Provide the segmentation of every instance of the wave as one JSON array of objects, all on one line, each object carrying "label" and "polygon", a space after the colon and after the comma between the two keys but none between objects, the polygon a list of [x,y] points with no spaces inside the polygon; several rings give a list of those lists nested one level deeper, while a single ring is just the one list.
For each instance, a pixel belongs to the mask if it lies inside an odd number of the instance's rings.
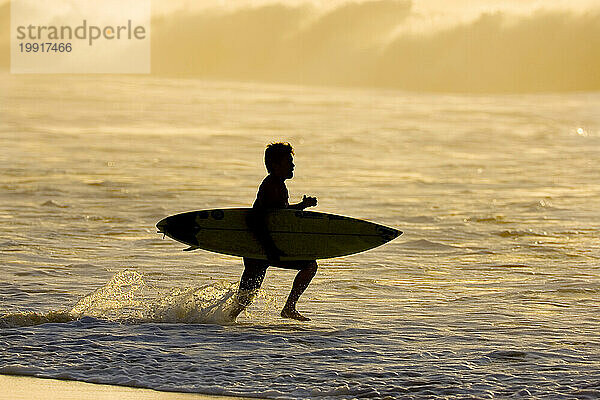
[{"label": "wave", "polygon": [[531,354],[527,352],[519,350],[495,350],[485,355],[491,359],[513,361],[522,360],[526,358]]},{"label": "wave", "polygon": [[53,200],[49,200],[45,202],[40,205],[44,207],[59,208],[67,208],[70,206],[62,204],[61,204]]},{"label": "wave", "polygon": [[458,246],[448,245],[424,239],[409,241],[398,244],[398,246],[417,250],[444,251],[461,250],[464,248]]},{"label": "wave", "polygon": [[538,232],[531,229],[525,230],[505,230],[497,232],[492,232],[492,234],[498,236],[506,238],[513,238],[528,237],[532,236],[537,237],[546,237],[550,235],[546,232]]},{"label": "wave", "polygon": [[[152,22],[152,72],[157,75],[182,75],[213,79],[277,82],[299,84],[379,87],[418,91],[497,93],[600,90],[600,52],[600,9],[594,8],[586,11],[548,10],[541,9],[525,15],[503,11],[479,14],[475,19],[459,21],[449,26],[434,26],[427,31],[417,31],[411,26],[417,21],[435,21],[435,15],[423,15],[421,11],[414,9],[411,1],[385,0],[340,2],[334,6],[321,7],[308,3],[290,5],[277,2],[255,6],[245,4],[238,7],[204,8],[197,10],[179,10],[155,16]],[[0,30],[0,52],[8,55],[9,45],[8,28]],[[0,5],[0,26],[7,28],[10,14],[8,4]],[[8,69],[8,57],[0,57],[0,68]]]},{"label": "wave", "polygon": [[518,15],[502,12],[480,14],[478,18],[449,27],[416,33],[409,28],[412,19],[419,18],[410,1],[379,0],[343,3],[326,11],[305,5],[293,6],[277,4],[222,10],[204,10],[193,13],[176,12],[153,20],[152,71],[159,74],[188,74],[202,77],[325,85],[368,86],[423,91],[482,92],[519,92],[600,90],[600,54],[596,50],[600,44],[600,10],[581,12],[539,10],[528,15]]},{"label": "wave", "polygon": [[496,215],[490,216],[486,215],[484,216],[473,216],[469,217],[464,220],[466,222],[486,223],[503,224],[507,224],[512,222],[507,220],[506,220],[504,216],[502,215]]},{"label": "wave", "polygon": [[19,312],[7,314],[0,317],[0,328],[10,328],[32,326],[50,323],[65,323],[73,321],[75,319],[73,315],[67,311],[50,311],[45,313],[37,312]]}]

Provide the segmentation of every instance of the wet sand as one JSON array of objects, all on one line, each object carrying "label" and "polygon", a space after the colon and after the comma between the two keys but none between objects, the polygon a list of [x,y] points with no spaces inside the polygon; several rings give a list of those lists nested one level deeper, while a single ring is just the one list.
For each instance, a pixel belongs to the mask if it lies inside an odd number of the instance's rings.
[{"label": "wet sand", "polygon": [[163,392],[154,390],[121,386],[97,384],[66,380],[48,379],[24,376],[0,375],[0,385],[3,389],[0,393],[0,400],[15,400],[35,399],[54,400],[112,400],[116,399],[123,400],[196,400],[209,399],[213,400],[226,399],[245,399],[240,397],[218,396],[190,393]]}]

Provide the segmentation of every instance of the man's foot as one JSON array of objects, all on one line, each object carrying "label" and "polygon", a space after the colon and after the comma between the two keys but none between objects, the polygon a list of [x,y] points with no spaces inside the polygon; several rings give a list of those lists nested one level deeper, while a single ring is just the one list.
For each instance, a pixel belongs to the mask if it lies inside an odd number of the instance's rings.
[{"label": "man's foot", "polygon": [[229,316],[231,320],[235,322],[235,321],[238,316],[246,307],[243,306],[236,302],[232,306],[228,311]]},{"label": "man's foot", "polygon": [[306,321],[310,321],[310,318],[304,316],[297,311],[297,310],[289,308],[284,308],[281,313],[281,317],[293,319],[304,322]]},{"label": "man's foot", "polygon": [[238,290],[228,311],[229,317],[234,321],[240,313],[246,309],[250,305],[258,290]]}]

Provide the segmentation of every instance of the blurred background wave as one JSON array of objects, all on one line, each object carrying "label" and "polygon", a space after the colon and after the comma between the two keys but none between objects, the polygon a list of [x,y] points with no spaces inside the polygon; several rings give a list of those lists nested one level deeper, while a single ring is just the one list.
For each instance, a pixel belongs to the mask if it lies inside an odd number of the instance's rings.
[{"label": "blurred background wave", "polygon": [[[588,1],[569,2],[505,1],[442,2],[430,1],[418,2],[389,0],[310,2],[302,1],[241,1],[232,6],[223,2],[185,2],[153,3],[152,44],[152,70],[155,75],[193,76],[200,78],[336,86],[359,86],[442,92],[527,92],[594,91],[600,88],[600,6]],[[0,68],[8,70],[10,5],[5,1],[0,7]]]}]

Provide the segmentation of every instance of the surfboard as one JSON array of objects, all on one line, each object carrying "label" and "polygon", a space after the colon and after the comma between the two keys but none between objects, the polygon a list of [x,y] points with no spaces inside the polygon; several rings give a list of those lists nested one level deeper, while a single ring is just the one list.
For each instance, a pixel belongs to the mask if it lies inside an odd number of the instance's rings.
[{"label": "surfboard", "polygon": [[[311,260],[338,257],[362,252],[382,245],[400,236],[402,232],[393,228],[354,218],[327,213],[286,209],[276,209],[268,212],[266,219],[266,227],[277,248],[286,254],[281,257],[281,261]],[[216,209],[187,212],[166,217],[157,223],[158,232],[186,245],[191,246],[187,250],[201,249],[229,255],[259,259],[267,259],[264,249],[247,223],[252,208],[234,208],[230,209]]]}]

